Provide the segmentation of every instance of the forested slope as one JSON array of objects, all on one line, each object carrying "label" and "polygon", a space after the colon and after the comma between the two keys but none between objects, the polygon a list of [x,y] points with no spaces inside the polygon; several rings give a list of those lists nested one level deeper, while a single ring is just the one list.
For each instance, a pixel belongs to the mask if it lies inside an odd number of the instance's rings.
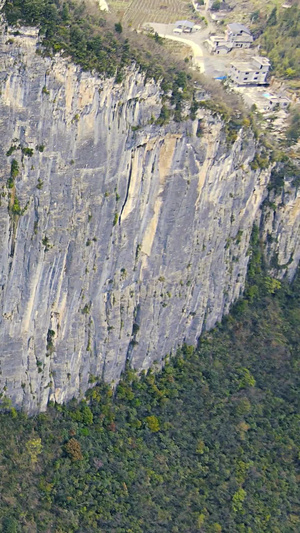
[{"label": "forested slope", "polygon": [[252,254],[246,298],[238,303],[233,312],[218,328],[202,337],[198,350],[185,346],[166,365],[162,372],[150,372],[140,380],[130,369],[118,387],[115,398],[108,386],[100,384],[88,392],[86,400],[79,403],[73,401],[67,406],[52,405],[46,413],[30,418],[6,405],[6,413],[1,415],[0,447],[1,451],[0,512],[3,532],[26,532],[43,531],[70,532],[205,532],[289,533],[299,531],[299,413],[298,406],[300,326],[300,277],[290,286],[285,286],[263,274],[258,247]]},{"label": "forested slope", "polygon": [[[129,368],[114,393],[109,386],[100,383],[90,390],[82,402],[72,401],[66,406],[50,405],[47,412],[31,418],[15,410],[5,396],[1,398],[0,471],[0,529],[6,533],[63,532],[114,532],[118,533],[171,532],[289,533],[299,531],[299,409],[300,283],[299,276],[291,287],[280,283],[264,273],[257,232],[253,235],[252,256],[245,296],[217,329],[202,336],[197,351],[185,345],[172,360],[167,361],[162,372],[152,371],[140,378]],[[98,35],[95,26],[70,2],[68,9],[58,2],[16,0],[5,6],[9,22],[40,23],[45,34],[44,44],[49,53],[63,50],[86,69],[93,68],[112,76],[137,57],[132,55],[119,26],[110,28],[111,34]],[[175,96],[188,89],[186,82],[178,81],[178,72],[170,67],[170,78]],[[152,71],[149,57],[149,75],[160,75]],[[90,381],[96,383],[97,377],[91,376]]]},{"label": "forested slope", "polygon": [[296,2],[290,9],[278,9],[274,8],[266,22],[262,20],[258,25],[263,31],[260,42],[264,51],[265,51],[272,63],[273,69],[278,76],[292,80],[299,80],[300,74],[300,11],[299,2]]}]

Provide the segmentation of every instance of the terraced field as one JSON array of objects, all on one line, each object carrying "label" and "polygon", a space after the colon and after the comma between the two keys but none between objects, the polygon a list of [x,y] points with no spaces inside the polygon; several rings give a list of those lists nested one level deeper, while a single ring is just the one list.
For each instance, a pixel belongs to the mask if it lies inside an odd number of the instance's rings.
[{"label": "terraced field", "polygon": [[118,14],[119,18],[131,26],[137,28],[141,27],[144,22],[149,22],[172,23],[179,19],[191,19],[194,13],[191,4],[188,0],[108,0],[109,7]]}]

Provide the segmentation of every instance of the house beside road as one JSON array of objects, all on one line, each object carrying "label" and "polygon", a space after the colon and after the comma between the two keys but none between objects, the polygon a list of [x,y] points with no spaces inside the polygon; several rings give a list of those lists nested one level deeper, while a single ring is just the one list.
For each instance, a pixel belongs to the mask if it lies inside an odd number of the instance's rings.
[{"label": "house beside road", "polygon": [[181,20],[183,21],[178,21],[175,23],[174,34],[176,29],[180,29],[185,33],[191,33],[195,24],[194,23],[187,20]]},{"label": "house beside road", "polygon": [[242,49],[249,48],[253,42],[253,37],[249,29],[245,25],[238,23],[227,24],[227,29],[225,35],[211,35],[208,40],[204,41],[209,51],[214,54],[224,55],[228,53],[234,49]]},{"label": "house beside road", "polygon": [[227,29],[225,34],[225,38],[228,43],[231,43],[232,48],[249,48],[253,42],[253,37],[250,30],[244,25],[239,23],[232,23],[227,25]]},{"label": "house beside road", "polygon": [[224,55],[228,53],[232,50],[232,44],[226,41],[224,35],[220,36],[216,35],[211,35],[205,42],[206,45],[210,53],[218,54],[220,55]]},{"label": "house beside road", "polygon": [[270,63],[269,58],[255,56],[251,58],[251,62],[242,61],[238,61],[232,62],[229,73],[229,76],[233,82],[237,85],[263,85],[267,84],[267,76],[269,71]]},{"label": "house beside road", "polygon": [[280,110],[287,111],[292,101],[286,95],[284,91],[278,92],[270,92],[264,88],[251,86],[253,87],[242,88],[240,93],[244,101],[247,106],[252,107],[254,104],[260,113],[265,114],[269,114]]},{"label": "house beside road", "polygon": [[187,20],[183,20],[181,21],[177,21],[173,30],[173,33],[193,33],[201,29],[201,26]]}]

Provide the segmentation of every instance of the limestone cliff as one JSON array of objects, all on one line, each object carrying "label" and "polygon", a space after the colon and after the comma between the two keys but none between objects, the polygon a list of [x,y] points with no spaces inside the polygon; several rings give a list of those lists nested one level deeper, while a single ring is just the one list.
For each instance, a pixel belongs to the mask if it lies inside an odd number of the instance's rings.
[{"label": "limestone cliff", "polygon": [[259,222],[263,239],[265,244],[265,254],[270,269],[270,273],[280,279],[287,275],[290,280],[293,278],[300,260],[300,248],[299,244],[300,234],[300,194],[299,187],[295,187],[291,179],[286,178],[280,191],[271,189],[259,214],[260,218]]},{"label": "limestone cliff", "polygon": [[[26,29],[16,36],[4,31],[0,37],[0,127],[1,135],[0,158],[1,197],[0,216],[0,339],[0,386],[17,406],[23,406],[30,412],[45,408],[49,399],[64,401],[85,391],[95,375],[111,382],[118,379],[128,358],[136,368],[145,369],[184,342],[194,344],[203,328],[212,328],[243,290],[248,260],[248,246],[253,223],[260,215],[260,207],[266,196],[270,170],[252,170],[249,164],[255,156],[255,142],[250,131],[241,131],[235,143],[228,147],[222,121],[205,110],[201,111],[197,120],[157,127],[154,122],[161,110],[160,88],[133,68],[118,86],[113,79],[103,80],[82,71],[62,58],[44,59],[38,52],[36,30]],[[294,224],[299,225],[299,202],[294,193],[275,220],[277,256],[293,274],[299,256],[299,243]]]}]

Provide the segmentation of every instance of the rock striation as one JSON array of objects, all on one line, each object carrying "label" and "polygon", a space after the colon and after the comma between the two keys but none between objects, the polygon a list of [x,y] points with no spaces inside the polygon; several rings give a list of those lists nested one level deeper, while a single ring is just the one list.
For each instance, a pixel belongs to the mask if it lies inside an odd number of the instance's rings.
[{"label": "rock striation", "polygon": [[[121,84],[86,73],[61,57],[45,58],[41,56],[36,29],[26,28],[15,35],[8,30],[0,35],[0,179],[1,195],[0,218],[0,388],[18,406],[32,412],[45,409],[49,399],[61,402],[84,393],[98,375],[110,382],[117,382],[127,360],[141,371],[185,342],[194,345],[202,330],[213,327],[243,290],[247,270],[249,241],[254,221],[262,217],[261,206],[267,195],[271,169],[252,170],[250,165],[257,146],[250,130],[241,130],[234,144],[228,145],[223,122],[206,110],[200,110],[197,119],[157,126],[154,120],[159,116],[162,104],[160,87],[132,67]],[[278,264],[283,263],[281,274],[293,275],[299,259],[300,198],[293,190],[277,213],[263,216],[274,238],[268,253],[277,253]]]}]

